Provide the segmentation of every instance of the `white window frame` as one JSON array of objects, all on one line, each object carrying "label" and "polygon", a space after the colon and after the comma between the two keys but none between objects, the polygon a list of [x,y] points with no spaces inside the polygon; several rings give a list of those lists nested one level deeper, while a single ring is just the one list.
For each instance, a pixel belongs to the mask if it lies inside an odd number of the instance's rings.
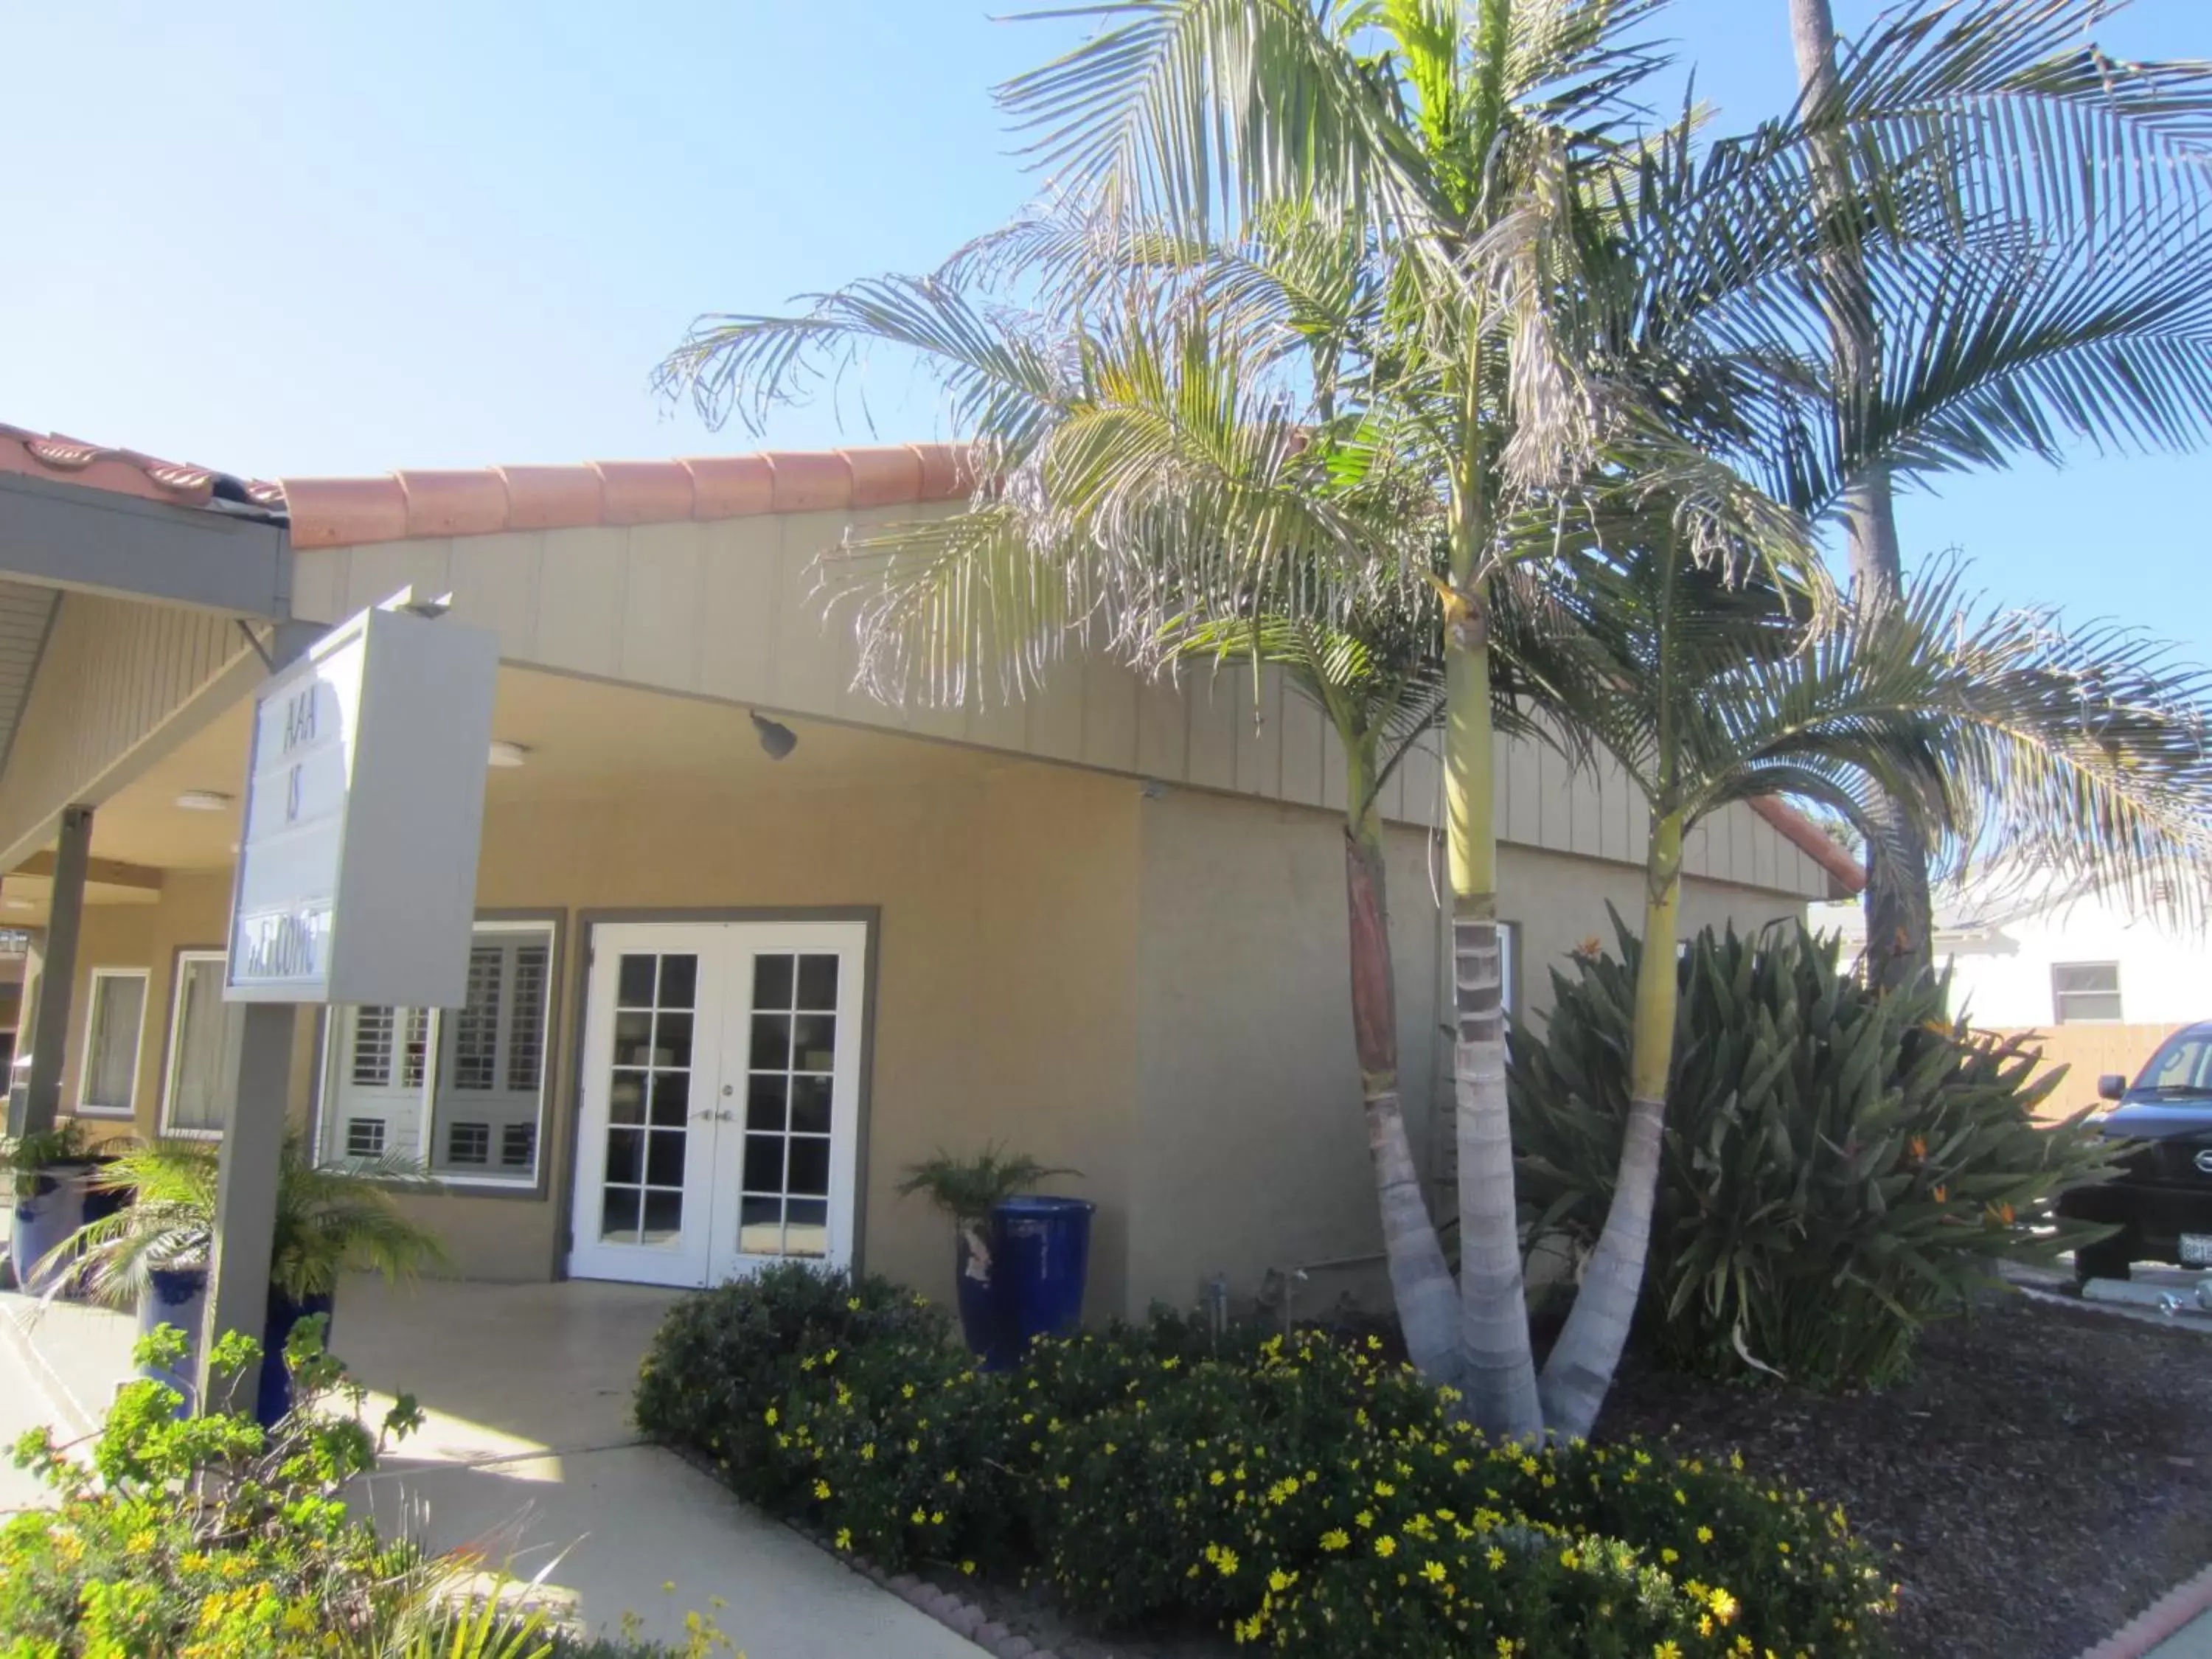
[{"label": "white window frame", "polygon": [[[2050,970],[2053,1024],[2118,1024],[2125,1023],[2124,987],[2121,964],[2118,960],[2051,962]],[[2059,975],[2067,969],[2111,969],[2112,979],[2112,990],[2060,990]],[[2111,998],[2117,1009],[2112,1016],[2069,1016],[2066,1011],[2069,998]]]},{"label": "white window frame", "polygon": [[220,949],[189,949],[175,951],[169,994],[168,1036],[165,1060],[160,1121],[161,1134],[171,1138],[220,1141],[227,1132],[227,1128],[176,1127],[172,1121],[180,1061],[182,1024],[185,1006],[184,991],[188,965],[197,963],[227,963],[227,952]]},{"label": "white window frame", "polygon": [[[426,1054],[415,1143],[411,1148],[386,1142],[386,1152],[414,1158],[428,1178],[442,1187],[531,1193],[548,1178],[548,1116],[556,1052],[556,1016],[559,1009],[560,925],[553,920],[510,918],[477,921],[471,929],[471,943],[489,936],[533,935],[544,939],[548,954],[532,1168],[525,1175],[501,1175],[493,1164],[482,1175],[433,1168],[432,1152],[445,1044],[444,1018],[451,1010],[428,1010]],[[316,1079],[316,1157],[322,1165],[343,1164],[350,1157],[343,1146],[343,1121],[336,1109],[338,1073],[349,1060],[338,1041],[345,1025],[343,1009],[334,1005],[325,1012]],[[394,1009],[398,1029],[404,1029],[406,1010]],[[395,1065],[402,1043],[394,1040]]]},{"label": "white window frame", "polygon": [[1499,921],[1494,923],[1499,954],[1501,1012],[1509,1018],[1516,1017],[1521,923],[1512,921]]},{"label": "white window frame", "polygon": [[[135,1118],[146,1030],[150,1006],[150,970],[141,967],[94,967],[89,972],[77,1089],[76,1116],[125,1121]],[[88,1097],[93,1060],[93,1043],[104,981],[134,979],[141,984],[141,1003],[138,1024],[134,1038],[129,1079],[129,1097],[121,1107],[91,1103]]]}]

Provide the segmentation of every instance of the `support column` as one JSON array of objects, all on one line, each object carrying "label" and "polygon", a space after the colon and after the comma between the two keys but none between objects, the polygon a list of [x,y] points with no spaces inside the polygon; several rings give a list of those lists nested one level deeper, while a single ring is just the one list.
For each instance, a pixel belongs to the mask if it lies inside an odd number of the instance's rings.
[{"label": "support column", "polygon": [[[211,1395],[207,1359],[221,1335],[234,1331],[259,1339],[265,1325],[283,1145],[289,1127],[289,1094],[297,1008],[293,1004],[245,1004],[236,1089],[220,1149],[217,1197],[206,1313],[199,1357],[198,1395],[204,1409],[226,1407],[251,1411],[258,1382],[252,1370],[232,1379],[223,1397]],[[288,623],[275,629],[269,646],[272,674],[295,661],[324,631],[319,625]]]},{"label": "support column", "polygon": [[73,994],[83,896],[94,816],[91,807],[74,805],[64,809],[57,846],[49,921],[30,1035],[30,1064],[27,1085],[20,1100],[10,1096],[8,1129],[12,1137],[51,1130],[58,1114],[72,1016]]}]

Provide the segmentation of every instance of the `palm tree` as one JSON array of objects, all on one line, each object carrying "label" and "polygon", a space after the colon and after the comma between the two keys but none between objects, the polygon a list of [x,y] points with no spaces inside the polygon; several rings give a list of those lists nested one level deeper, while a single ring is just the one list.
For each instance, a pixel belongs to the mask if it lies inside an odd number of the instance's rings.
[{"label": "palm tree", "polygon": [[[1869,611],[1899,604],[1904,586],[1895,501],[1897,486],[1946,466],[2001,465],[2022,449],[2057,463],[2066,439],[2124,447],[2193,446],[2212,420],[2212,63],[2126,64],[2098,51],[2091,32],[2107,9],[2102,0],[1993,0],[1901,7],[1840,61],[1830,0],[1788,0],[1803,112],[1823,137],[1822,195],[1836,215],[1819,272],[1832,372],[1803,433],[1826,465],[1793,480],[1779,466],[1759,469],[1784,497],[1809,513],[1836,512],[1844,522],[1855,596]],[[1900,78],[1912,84],[1928,161],[1956,169],[1979,205],[1996,204],[2008,238],[1984,237],[1975,258],[1929,268],[1904,283],[1870,273],[1845,211],[1857,172],[1895,165],[1891,155],[1853,144],[1852,112]],[[1869,842],[1885,855],[1870,863],[1865,896],[1868,969],[1878,983],[1895,983],[1931,967],[1929,871],[1905,804],[1881,794],[1870,802]],[[1993,123],[2008,131],[1992,146]]]},{"label": "palm tree", "polygon": [[[1390,1277],[1411,1358],[1436,1381],[1459,1382],[1464,1366],[1457,1293],[1413,1164],[1400,1101],[1396,999],[1389,952],[1380,794],[1407,752],[1437,726],[1444,696],[1437,586],[1445,542],[1431,492],[1336,408],[1339,386],[1362,368],[1355,341],[1376,329],[1389,297],[1370,249],[1285,212],[1238,246],[1194,243],[1164,228],[1113,233],[1063,211],[1034,216],[960,253],[937,278],[867,282],[824,298],[803,319],[718,319],[705,325],[664,371],[717,411],[791,393],[824,356],[887,343],[916,352],[941,374],[995,482],[964,513],[936,524],[902,526],[848,548],[826,568],[832,592],[858,603],[863,679],[878,696],[956,704],[983,694],[975,672],[995,663],[1006,696],[1027,692],[1071,641],[1082,638],[1150,672],[1277,671],[1328,720],[1344,758],[1349,965],[1356,1054]],[[1547,695],[1540,665],[1511,648],[1538,636],[1509,605],[1492,718],[1511,730],[1550,735],[1530,718]],[[1044,285],[1026,310],[990,297],[1008,283]],[[1314,596],[1360,588],[1342,609]]]},{"label": "palm tree", "polygon": [[[1094,9],[1105,25],[1091,42],[1003,90],[1085,218],[1011,256],[1056,306],[1079,309],[1072,329],[1006,327],[966,301],[951,276],[858,284],[798,319],[708,318],[665,368],[713,415],[763,408],[858,336],[896,341],[944,358],[960,428],[981,439],[972,511],[904,535],[883,590],[861,607],[865,678],[881,686],[927,681],[957,701],[976,665],[997,659],[1018,686],[1081,632],[1136,660],[1159,659],[1161,618],[1304,618],[1331,629],[1434,580],[1443,638],[1446,824],[1453,896],[1462,1329],[1474,1415],[1488,1430],[1518,1437],[1541,1431],[1516,1229],[1495,915],[1492,659],[1500,586],[1584,516],[1590,478],[1627,476],[1663,483],[1692,555],[1743,546],[1781,572],[1812,562],[1803,523],[1753,489],[1730,464],[1744,455],[1824,456],[1798,411],[1820,392],[1805,334],[1820,315],[1808,273],[1832,220],[1846,217],[1870,272],[1913,271],[2004,231],[1919,158],[1924,64],[1907,56],[1890,93],[1855,101],[1844,131],[1854,143],[1906,156],[1896,179],[1870,168],[1842,195],[1816,188],[1832,137],[1792,118],[1700,151],[1692,117],[1647,137],[1630,99],[1662,60],[1626,39],[1662,0],[1127,0]],[[1358,322],[1304,375],[1279,373],[1279,350],[1221,323],[1249,249],[1288,217],[1357,256]],[[1151,303],[1133,283],[1053,275],[1067,246],[1103,241],[1106,269],[1157,272],[1153,243],[1230,250],[1176,306]],[[1175,451],[1170,411],[1216,428],[1221,444]],[[1855,460],[1856,428],[1831,450]]]},{"label": "palm tree", "polygon": [[1630,1052],[1630,1106],[1613,1200],[1567,1322],[1541,1375],[1548,1426],[1564,1437],[1587,1436],[1609,1389],[1641,1289],[1674,1054],[1679,975],[1674,955],[1685,835],[1729,801],[1778,795],[1809,800],[1846,818],[1880,848],[1875,815],[1885,803],[1903,803],[1915,846],[2008,853],[2039,868],[2101,884],[2145,878],[2202,884],[2212,871],[2212,673],[2176,667],[2161,647],[2103,629],[2067,633],[2045,614],[1999,611],[1972,618],[1953,574],[1936,576],[1894,605],[1848,610],[1830,626],[1810,628],[1786,591],[1680,556],[1663,512],[1644,535],[1614,526],[1625,553],[1592,554],[1559,602],[1577,614],[1563,649],[1583,660],[1574,715],[1620,763],[1650,809],[1645,901]]}]

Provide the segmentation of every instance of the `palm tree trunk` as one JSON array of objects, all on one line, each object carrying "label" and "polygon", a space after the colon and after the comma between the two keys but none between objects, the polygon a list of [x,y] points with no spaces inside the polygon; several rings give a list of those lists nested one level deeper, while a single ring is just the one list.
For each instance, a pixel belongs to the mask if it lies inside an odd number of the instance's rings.
[{"label": "palm tree trunk", "polygon": [[1672,1064],[1679,987],[1675,951],[1684,818],[1679,811],[1654,819],[1649,848],[1646,896],[1632,1036],[1630,1104],[1614,1192],[1597,1246],[1586,1267],[1572,1310],[1544,1369],[1541,1383],[1547,1420],[1553,1434],[1571,1439],[1588,1438],[1607,1397],[1628,1338],[1641,1291],[1655,1209],[1666,1097]]},{"label": "palm tree trunk", "polygon": [[1412,1157],[1401,1108],[1395,975],[1389,948],[1386,875],[1378,816],[1370,799],[1373,757],[1358,752],[1357,740],[1346,740],[1351,808],[1345,835],[1352,1008],[1368,1136],[1394,1299],[1410,1359],[1420,1374],[1438,1384],[1459,1385],[1463,1368],[1456,1293]]},{"label": "palm tree trunk", "polygon": [[1448,625],[1445,767],[1448,850],[1452,890],[1455,1003],[1455,1097],[1461,1254],[1460,1280],[1468,1395],[1476,1424],[1491,1436],[1517,1440],[1540,1437],[1543,1424],[1529,1336],[1522,1274],[1506,1091],[1502,975],[1496,921],[1493,748],[1487,622],[1477,597],[1468,593],[1472,562],[1455,545],[1454,564],[1462,605]]},{"label": "palm tree trunk", "polygon": [[[1911,981],[1932,965],[1932,912],[1925,848],[1901,803],[1877,790],[1869,812],[1872,830],[1864,896],[1868,969],[1872,983],[1892,987]],[[1844,502],[1855,605],[1869,616],[1896,603],[1902,592],[1901,561],[1893,483],[1886,465],[1872,465],[1846,489]],[[1861,258],[1846,246],[1830,258],[1835,297],[1832,329],[1841,397],[1866,396],[1878,375],[1881,339],[1873,294]],[[1837,95],[1836,34],[1830,0],[1789,0],[1793,42],[1804,102],[1814,109]],[[1847,189],[1847,163],[1837,157],[1826,167],[1831,191]]]}]

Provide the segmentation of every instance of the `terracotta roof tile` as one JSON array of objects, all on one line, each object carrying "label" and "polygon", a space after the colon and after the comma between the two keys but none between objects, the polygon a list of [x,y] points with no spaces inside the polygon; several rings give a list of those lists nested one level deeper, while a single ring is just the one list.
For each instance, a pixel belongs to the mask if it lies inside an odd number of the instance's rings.
[{"label": "terracotta roof tile", "polygon": [[181,506],[244,507],[276,514],[283,512],[285,497],[280,485],[237,477],[194,465],[171,462],[136,452],[0,424],[0,471],[47,477],[85,488]]},{"label": "terracotta roof tile", "polygon": [[496,470],[505,483],[507,499],[507,528],[513,530],[543,529],[602,525],[605,520],[604,483],[599,471],[589,465],[503,467]]},{"label": "terracotta roof tile", "polygon": [[404,539],[408,536],[408,500],[398,477],[389,474],[375,477],[288,478],[283,486],[291,516],[291,538],[294,547],[325,547]]},{"label": "terracotta roof tile", "polygon": [[691,516],[704,520],[760,514],[770,511],[774,484],[772,471],[767,456],[755,454],[689,459],[681,463],[691,476],[696,497]]},{"label": "terracotta roof tile", "polygon": [[912,446],[849,449],[842,453],[852,475],[850,506],[859,508],[916,501],[921,498],[924,478],[921,457]]},{"label": "terracotta roof tile", "polygon": [[411,538],[439,538],[495,532],[508,528],[509,503],[505,483],[496,471],[487,470],[405,470],[395,475],[406,498],[406,534]]},{"label": "terracotta roof tile", "polygon": [[1823,868],[1846,896],[1863,890],[1866,878],[1862,864],[1802,813],[1783,800],[1766,797],[1753,797],[1747,801],[1752,809]]},{"label": "terracotta roof tile", "polygon": [[842,452],[772,452],[766,457],[774,476],[770,510],[778,513],[833,510],[849,507],[852,501],[853,471]]},{"label": "terracotta roof tile", "polygon": [[693,473],[681,461],[601,462],[594,465],[602,480],[605,521],[611,526],[688,520],[695,516],[696,496]]}]

